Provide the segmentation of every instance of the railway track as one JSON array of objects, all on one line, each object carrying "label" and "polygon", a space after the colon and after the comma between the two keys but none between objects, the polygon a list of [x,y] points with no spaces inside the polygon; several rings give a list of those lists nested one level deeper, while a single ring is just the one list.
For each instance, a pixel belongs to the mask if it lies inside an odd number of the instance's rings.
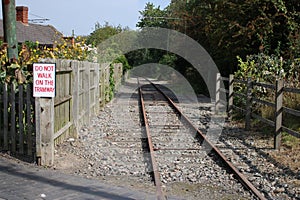
[{"label": "railway track", "polygon": [[[267,199],[254,186],[226,157],[208,138],[205,134],[203,134],[179,108],[169,96],[162,90],[166,90],[162,86],[156,85],[148,80],[143,80],[143,85],[141,84],[142,80],[138,80],[139,88],[139,98],[142,116],[142,120],[146,135],[146,146],[149,152],[150,165],[152,168],[152,176],[155,184],[157,197],[160,200],[169,198],[164,185],[169,181],[189,181],[196,182],[197,177],[191,175],[190,171],[195,171],[202,165],[208,164],[202,160],[208,148],[212,155],[228,173],[232,174],[238,181],[258,199]],[[179,180],[173,177],[181,177]],[[181,170],[187,168],[191,170]]]}]

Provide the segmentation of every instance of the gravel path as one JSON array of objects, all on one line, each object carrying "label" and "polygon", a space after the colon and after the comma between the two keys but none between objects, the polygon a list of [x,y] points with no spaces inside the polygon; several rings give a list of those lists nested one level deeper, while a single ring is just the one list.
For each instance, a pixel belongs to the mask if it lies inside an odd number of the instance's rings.
[{"label": "gravel path", "polygon": [[[80,131],[78,140],[71,138],[56,148],[55,159],[55,165],[53,169],[90,178],[94,178],[118,186],[128,186],[138,190],[156,192],[151,180],[149,162],[147,154],[144,150],[144,132],[140,125],[138,103],[136,99],[137,94],[136,90],[137,86],[135,80],[130,79],[126,84],[121,87],[120,91],[114,100],[106,106],[100,114],[92,120],[91,124]],[[300,173],[275,162],[270,155],[272,141],[269,141],[255,133],[243,131],[237,124],[225,123],[221,136],[215,137],[215,143],[228,157],[240,171],[246,174],[251,182],[269,199],[300,199]],[[171,166],[167,164],[169,159],[174,161],[175,156],[162,156],[161,162],[166,164],[161,166],[165,189],[169,195],[183,199],[253,199],[253,196],[243,189],[229,173],[216,161],[214,157],[202,151],[203,155],[191,156],[190,151],[185,158],[175,159],[178,164]],[[211,121],[212,111],[212,104],[204,97],[200,97],[198,105],[184,104],[180,105],[186,113],[202,131],[206,131]]]}]

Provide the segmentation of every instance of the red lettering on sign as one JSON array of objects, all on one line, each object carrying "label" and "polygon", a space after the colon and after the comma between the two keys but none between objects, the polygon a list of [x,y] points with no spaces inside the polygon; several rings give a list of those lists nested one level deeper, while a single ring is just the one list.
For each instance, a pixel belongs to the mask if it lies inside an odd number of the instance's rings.
[{"label": "red lettering on sign", "polygon": [[43,78],[52,79],[52,74],[50,73],[37,73],[38,78]]}]

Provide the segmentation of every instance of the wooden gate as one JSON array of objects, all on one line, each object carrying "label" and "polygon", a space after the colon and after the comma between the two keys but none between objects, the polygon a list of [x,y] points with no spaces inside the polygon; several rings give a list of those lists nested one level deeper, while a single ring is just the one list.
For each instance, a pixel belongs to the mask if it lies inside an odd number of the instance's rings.
[{"label": "wooden gate", "polygon": [[34,99],[32,96],[32,87],[30,84],[26,85],[9,84],[5,83],[6,84],[1,83],[0,86],[0,151],[7,152],[12,155],[26,161],[31,162],[35,161],[35,127],[34,110],[35,108],[34,103]]}]

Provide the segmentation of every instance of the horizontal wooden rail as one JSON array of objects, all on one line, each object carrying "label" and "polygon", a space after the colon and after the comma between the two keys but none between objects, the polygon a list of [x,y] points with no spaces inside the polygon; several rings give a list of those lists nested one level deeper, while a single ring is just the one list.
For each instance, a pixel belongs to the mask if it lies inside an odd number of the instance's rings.
[{"label": "horizontal wooden rail", "polygon": [[283,90],[284,92],[288,92],[293,93],[300,94],[300,89],[298,88],[294,88],[284,87]]},{"label": "horizontal wooden rail", "polygon": [[257,82],[253,82],[254,87],[255,86],[259,86],[265,88],[267,88],[275,90],[275,85],[265,83]]},{"label": "horizontal wooden rail", "polygon": [[276,107],[275,103],[260,99],[253,97],[252,96],[252,101],[258,103],[269,106],[270,107],[275,108]]},{"label": "horizontal wooden rail", "polygon": [[237,106],[233,105],[232,104],[232,108],[233,108],[243,113],[247,112],[246,111],[246,110]]},{"label": "horizontal wooden rail", "polygon": [[60,98],[55,99],[54,104],[55,107],[68,101],[72,99],[72,97],[73,96],[70,95]]},{"label": "horizontal wooden rail", "polygon": [[282,126],[282,130],[286,132],[295,137],[300,138],[300,133],[290,129],[284,126]]},{"label": "horizontal wooden rail", "polygon": [[233,95],[236,96],[242,97],[246,98],[248,96],[245,94],[237,92],[233,92]]},{"label": "horizontal wooden rail", "polygon": [[227,81],[229,81],[229,78],[227,77],[220,77],[220,80]]},{"label": "horizontal wooden rail", "polygon": [[246,84],[248,82],[246,80],[238,79],[234,79],[234,82],[239,83]]},{"label": "horizontal wooden rail", "polygon": [[289,114],[300,117],[300,111],[299,110],[295,110],[287,107],[283,107],[283,112],[289,113]]},{"label": "horizontal wooden rail", "polygon": [[256,113],[251,113],[251,116],[257,119],[258,119],[263,122],[271,126],[275,126],[275,122],[273,122],[273,121],[260,116],[261,115],[254,114]]}]

